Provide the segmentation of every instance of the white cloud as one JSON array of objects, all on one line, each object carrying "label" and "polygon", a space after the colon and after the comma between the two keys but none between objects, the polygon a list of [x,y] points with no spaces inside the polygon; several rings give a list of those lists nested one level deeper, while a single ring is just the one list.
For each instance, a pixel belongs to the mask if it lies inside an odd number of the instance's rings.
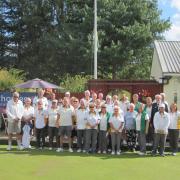
[{"label": "white cloud", "polygon": [[165,33],[166,40],[180,40],[180,12],[179,12],[175,14],[174,14],[171,20],[172,24],[171,29]]},{"label": "white cloud", "polygon": [[175,14],[174,14],[172,18],[172,23],[178,25],[180,25],[180,12]]},{"label": "white cloud", "polygon": [[174,14],[171,18],[171,22],[172,24],[170,30],[168,31],[164,34],[166,39],[166,40],[170,40],[175,41],[180,40],[180,0],[168,0],[170,1],[164,0],[160,0],[162,4],[163,2],[164,4],[169,3],[171,4],[169,4],[174,10]]},{"label": "white cloud", "polygon": [[172,7],[180,11],[180,0],[171,0],[171,7]]},{"label": "white cloud", "polygon": [[171,29],[165,33],[165,36],[166,40],[173,41],[180,41],[180,23],[179,25],[175,24],[172,24]]}]

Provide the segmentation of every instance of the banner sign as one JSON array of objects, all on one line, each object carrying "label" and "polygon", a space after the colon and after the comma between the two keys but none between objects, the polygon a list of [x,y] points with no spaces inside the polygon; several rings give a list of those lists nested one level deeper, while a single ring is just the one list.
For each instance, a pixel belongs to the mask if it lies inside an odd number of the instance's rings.
[{"label": "banner sign", "polygon": [[[8,92],[0,92],[0,113],[6,112],[5,111],[6,105],[9,100],[12,99],[12,93]],[[33,100],[33,99],[36,95],[36,93],[30,92],[20,92],[22,93],[18,93],[20,94],[20,98],[19,98],[22,102],[26,101],[24,100],[29,97],[30,98]]]}]

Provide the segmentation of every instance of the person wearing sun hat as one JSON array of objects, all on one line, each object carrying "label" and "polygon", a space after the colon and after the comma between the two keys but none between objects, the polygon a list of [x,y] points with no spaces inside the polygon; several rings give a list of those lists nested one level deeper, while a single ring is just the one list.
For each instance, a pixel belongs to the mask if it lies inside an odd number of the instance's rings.
[{"label": "person wearing sun hat", "polygon": [[169,114],[166,112],[165,111],[165,104],[163,103],[162,102],[159,106],[159,111],[155,113],[154,120],[154,127],[155,131],[154,144],[153,148],[152,155],[156,155],[158,147],[159,145],[160,149],[159,153],[161,156],[165,156],[164,153],[166,138],[168,133],[168,129],[170,122]]}]

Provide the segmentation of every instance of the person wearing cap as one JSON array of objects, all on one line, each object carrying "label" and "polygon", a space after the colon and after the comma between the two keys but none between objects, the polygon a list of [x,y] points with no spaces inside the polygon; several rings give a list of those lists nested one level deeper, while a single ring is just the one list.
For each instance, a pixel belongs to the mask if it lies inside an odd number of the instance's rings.
[{"label": "person wearing cap", "polygon": [[85,148],[87,153],[92,152],[90,153],[94,153],[96,152],[97,140],[98,130],[98,126],[100,118],[98,113],[96,113],[95,109],[95,105],[94,103],[90,103],[89,108],[89,112],[88,110],[85,117],[86,125],[86,143]]},{"label": "person wearing cap", "polygon": [[107,138],[109,126],[109,123],[110,113],[108,113],[106,109],[106,105],[104,104],[102,104],[101,107],[101,111],[99,113],[100,118],[99,127],[98,145],[98,153],[102,153],[101,152],[104,154],[106,154],[107,146]]},{"label": "person wearing cap", "polygon": [[[153,125],[154,117],[155,113],[159,111],[159,105],[162,104],[162,96],[160,94],[156,94],[155,96],[155,100],[152,104],[151,118],[150,125],[151,126],[154,128]],[[165,111],[168,112],[168,107],[166,103],[165,106]]]},{"label": "person wearing cap", "polygon": [[57,123],[58,111],[57,101],[58,102],[55,98],[53,101],[52,99],[52,104],[50,109],[48,109],[47,113],[48,127],[49,143],[49,150],[52,150],[53,148],[53,140],[55,136],[56,139],[56,147],[59,148],[59,142],[60,142],[58,134],[58,129],[59,127]]},{"label": "person wearing cap", "polygon": [[120,155],[121,151],[120,146],[122,131],[124,126],[124,117],[122,111],[121,112],[119,106],[114,106],[114,112],[110,118],[109,123],[110,123],[111,131],[111,138],[112,146],[112,150],[111,154],[114,155],[115,155],[115,146],[116,148],[116,154],[119,155]]},{"label": "person wearing cap", "polygon": [[86,104],[84,99],[81,99],[80,102],[80,106],[75,112],[76,117],[76,121],[77,137],[77,145],[78,151],[77,149],[78,154],[80,152],[85,152],[85,133],[86,123],[85,118],[87,110],[86,108]]},{"label": "person wearing cap", "polygon": [[169,114],[166,112],[165,111],[165,104],[161,103],[159,106],[159,111],[155,114],[154,119],[154,126],[155,134],[154,141],[154,145],[152,153],[152,155],[156,155],[158,147],[159,146],[160,148],[159,153],[161,156],[165,156],[164,153],[166,138],[168,133],[168,129],[170,122]]},{"label": "person wearing cap", "polygon": [[14,91],[12,99],[7,102],[6,113],[7,113],[8,121],[7,134],[8,132],[8,145],[7,150],[11,150],[12,148],[12,137],[13,133],[16,133],[17,143],[18,147],[17,147],[20,151],[21,149],[21,134],[20,136],[21,130],[21,119],[23,115],[24,111],[24,109],[23,104],[21,100],[19,100],[19,93]]},{"label": "person wearing cap", "polygon": [[170,120],[169,131],[168,129],[169,137],[169,141],[171,149],[172,155],[175,156],[178,151],[178,144],[179,138],[180,122],[180,113],[177,109],[177,104],[173,103],[172,103],[170,107],[170,113],[169,111]]}]

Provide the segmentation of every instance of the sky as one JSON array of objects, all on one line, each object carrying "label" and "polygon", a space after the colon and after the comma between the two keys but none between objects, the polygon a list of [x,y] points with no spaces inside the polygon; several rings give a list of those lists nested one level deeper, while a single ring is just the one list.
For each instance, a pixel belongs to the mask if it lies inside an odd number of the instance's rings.
[{"label": "sky", "polygon": [[180,0],[158,0],[158,5],[160,10],[162,10],[161,18],[166,19],[170,18],[171,24],[171,28],[167,32],[166,31],[164,35],[167,41],[168,40],[180,40]]}]

